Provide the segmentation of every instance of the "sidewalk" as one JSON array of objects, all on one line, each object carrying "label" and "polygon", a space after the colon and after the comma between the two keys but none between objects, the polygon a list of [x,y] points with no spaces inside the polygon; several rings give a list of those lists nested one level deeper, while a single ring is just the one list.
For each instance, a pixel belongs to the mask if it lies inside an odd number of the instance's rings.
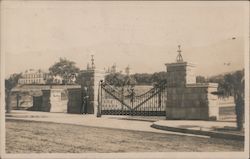
[{"label": "sidewalk", "polygon": [[178,132],[194,134],[199,135],[204,135],[217,138],[231,139],[244,141],[244,132],[240,132],[236,130],[236,122],[229,122],[209,121],[208,121],[188,120],[162,120],[154,122],[151,126],[151,127],[158,129],[163,130]]},{"label": "sidewalk", "polygon": [[27,111],[13,110],[11,114],[6,114],[6,120],[21,120],[32,121],[49,122],[66,124],[70,124],[86,126],[107,128],[118,129],[130,130],[137,131],[142,131],[160,133],[175,134],[180,135],[202,137],[215,137],[229,139],[244,140],[244,133],[238,133],[233,129],[237,127],[235,122],[228,122],[206,121],[202,121],[174,120],[164,120],[164,117],[150,117],[128,116],[118,116],[104,115],[100,118],[98,118],[93,115],[72,114],[62,113],[39,112],[35,111]]},{"label": "sidewalk", "polygon": [[10,114],[6,114],[6,120],[19,120],[32,121],[49,122],[67,124],[80,125],[85,126],[98,127],[115,129],[130,130],[137,131],[152,132],[159,133],[172,134],[188,136],[202,137],[206,137],[206,136],[190,134],[184,134],[179,132],[175,132],[156,129],[151,127],[152,123],[151,119],[148,121],[132,120],[132,116],[121,116],[103,115],[102,117],[98,118],[93,115],[88,114],[88,115],[77,114],[57,113],[45,112],[31,111],[27,111],[13,110]]}]

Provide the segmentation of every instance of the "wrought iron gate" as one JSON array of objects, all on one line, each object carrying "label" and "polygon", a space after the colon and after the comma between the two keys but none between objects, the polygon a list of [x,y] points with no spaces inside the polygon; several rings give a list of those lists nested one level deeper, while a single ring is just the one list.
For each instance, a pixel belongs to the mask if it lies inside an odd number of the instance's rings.
[{"label": "wrought iron gate", "polygon": [[98,99],[98,105],[99,113],[103,115],[129,115],[152,116],[165,116],[166,114],[165,110],[167,97],[166,94],[167,93],[166,88],[166,82],[162,82],[162,83],[158,85],[153,87],[153,88],[142,94],[138,95],[133,87],[129,89],[124,90],[126,89],[119,87],[115,87],[111,85],[110,85],[106,82],[101,81],[99,86]]}]

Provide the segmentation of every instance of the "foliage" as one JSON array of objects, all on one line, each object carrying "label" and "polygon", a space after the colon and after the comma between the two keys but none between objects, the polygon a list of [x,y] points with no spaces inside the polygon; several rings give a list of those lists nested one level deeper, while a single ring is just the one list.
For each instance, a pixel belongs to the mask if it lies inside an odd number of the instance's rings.
[{"label": "foliage", "polygon": [[148,85],[152,84],[152,74],[144,73],[137,73],[130,76],[133,76],[135,80],[136,80],[139,85]]},{"label": "foliage", "polygon": [[166,80],[167,77],[166,72],[157,72],[152,74],[146,73],[139,73],[133,74],[129,76],[124,75],[120,73],[113,73],[106,75],[105,80],[109,82],[111,85],[120,86],[124,85],[125,84],[130,84],[135,85],[133,84],[142,85],[150,85],[154,84],[159,83]]},{"label": "foliage", "polygon": [[73,75],[75,75],[79,73],[80,69],[75,66],[75,62],[68,60],[65,58],[60,58],[58,63],[57,61],[53,66],[52,65],[49,69],[50,73],[50,75],[56,77],[54,76],[58,76],[62,77],[63,81],[63,84],[68,84],[72,81],[70,81]]},{"label": "foliage", "polygon": [[18,81],[22,75],[21,73],[14,73],[16,74],[12,74],[8,79],[5,79],[5,95],[6,93],[5,97],[6,107],[7,113],[10,113],[11,109],[10,103],[9,99],[10,101],[10,94],[12,89],[18,85]]},{"label": "foliage", "polygon": [[126,85],[135,85],[136,83],[136,79],[133,77],[124,75],[120,73],[113,73],[106,75],[105,80],[109,82],[109,84],[120,87],[122,87]]},{"label": "foliage", "polygon": [[16,73],[12,74],[8,79],[5,79],[5,91],[7,92],[11,91],[11,89],[15,87],[18,83],[18,81],[20,78],[22,74],[20,73]]},{"label": "foliage", "polygon": [[161,83],[162,81],[166,81],[167,79],[167,72],[163,71],[161,72],[155,72],[152,76],[152,82],[155,83]]},{"label": "foliage", "polygon": [[218,89],[221,93],[222,91],[221,95],[225,97],[232,96],[234,96],[236,90],[241,90],[242,93],[244,93],[244,83],[242,83],[242,81],[244,78],[244,70],[238,70],[240,71],[231,72],[233,73],[228,73],[223,75],[219,75],[212,77],[209,78],[208,81],[213,83],[217,83],[219,84]]},{"label": "foliage", "polygon": [[217,76],[209,79],[210,82],[215,82],[219,83],[219,90],[223,96],[232,96],[234,97],[234,101],[236,105],[235,110],[236,110],[237,122],[237,127],[240,131],[241,130],[243,129],[244,115],[244,74],[244,70],[239,70],[241,71],[234,71],[236,72],[226,74],[222,76],[222,75]]},{"label": "foliage", "polygon": [[207,81],[205,77],[203,76],[199,76],[201,75],[197,76],[196,77],[196,83],[206,83]]}]

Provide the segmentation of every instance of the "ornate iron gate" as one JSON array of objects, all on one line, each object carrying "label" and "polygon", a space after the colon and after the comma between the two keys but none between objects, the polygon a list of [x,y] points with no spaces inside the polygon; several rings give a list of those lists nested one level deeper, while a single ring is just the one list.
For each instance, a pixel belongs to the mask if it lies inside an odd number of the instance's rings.
[{"label": "ornate iron gate", "polygon": [[125,90],[124,88],[116,87],[110,85],[106,82],[101,81],[99,86],[98,99],[98,107],[100,114],[105,115],[129,115],[152,116],[165,116],[166,114],[165,110],[167,97],[166,94],[167,93],[166,88],[166,82],[162,82],[162,83],[153,87],[153,88],[142,94],[138,95],[133,87],[129,89]]}]

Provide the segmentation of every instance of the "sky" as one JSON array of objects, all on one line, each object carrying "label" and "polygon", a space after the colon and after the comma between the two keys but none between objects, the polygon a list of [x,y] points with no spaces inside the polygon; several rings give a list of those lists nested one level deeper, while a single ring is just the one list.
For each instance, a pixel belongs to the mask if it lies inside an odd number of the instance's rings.
[{"label": "sky", "polygon": [[[209,76],[244,68],[244,53],[248,36],[248,8],[245,1],[238,2],[230,1],[222,2],[214,1],[208,2],[196,1],[182,2],[160,1],[156,2],[150,1],[116,1],[104,1],[102,2],[94,1],[12,1],[8,2],[4,1],[2,4],[1,13],[2,24],[1,37],[2,44],[1,51],[4,55],[5,67],[5,75],[8,76],[13,73],[23,72],[28,69],[41,69],[46,70],[62,57],[75,61],[77,66],[81,69],[85,69],[93,53],[95,60],[95,64],[98,69],[104,69],[116,63],[118,70],[123,70],[129,65],[131,69],[131,73],[151,73],[155,72],[166,71],[165,64],[175,62],[177,54],[178,45],[181,45],[183,60],[193,63],[197,66],[196,71],[197,75]],[[231,63],[226,66],[225,63]]]}]

